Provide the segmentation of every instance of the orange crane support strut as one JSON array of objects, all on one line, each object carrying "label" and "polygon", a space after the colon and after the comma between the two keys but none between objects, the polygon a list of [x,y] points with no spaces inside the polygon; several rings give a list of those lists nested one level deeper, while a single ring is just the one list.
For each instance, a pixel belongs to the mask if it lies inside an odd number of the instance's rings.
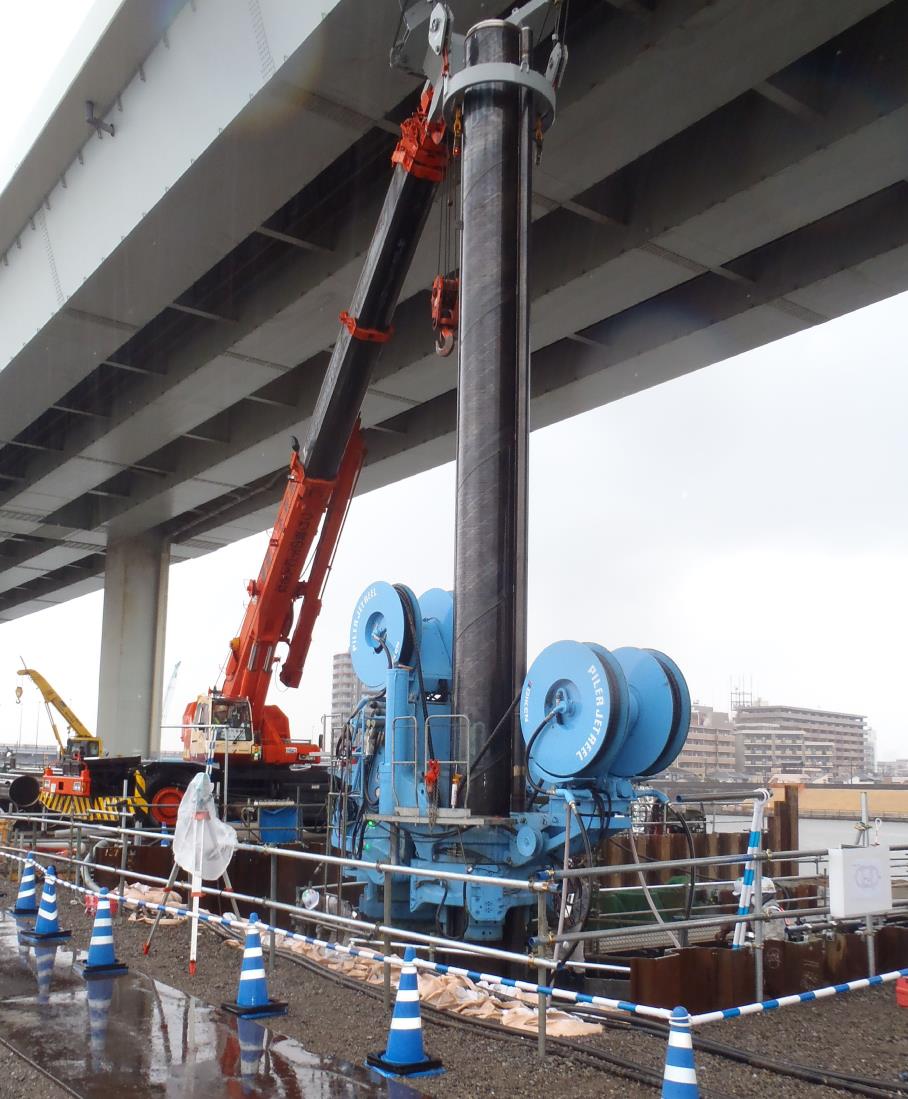
[{"label": "orange crane support strut", "polygon": [[[365,453],[358,423],[350,438],[337,477],[332,481],[307,478],[296,447],[292,453],[287,485],[258,578],[247,586],[250,596],[240,633],[233,641],[220,693],[228,697],[249,699],[253,715],[261,715],[276,662],[276,645],[286,643],[289,647],[279,676],[283,684],[297,687],[320,607],[321,599]],[[297,622],[293,627],[294,605],[301,597],[303,601]],[[300,579],[311,553],[311,563],[307,577]]]}]

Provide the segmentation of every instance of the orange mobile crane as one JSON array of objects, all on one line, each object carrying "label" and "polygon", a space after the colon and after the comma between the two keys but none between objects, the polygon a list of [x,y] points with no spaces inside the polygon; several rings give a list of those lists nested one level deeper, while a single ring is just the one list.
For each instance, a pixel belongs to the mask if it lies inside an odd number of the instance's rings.
[{"label": "orange mobile crane", "polygon": [[[213,761],[225,774],[232,795],[286,794],[289,788],[307,785],[310,798],[326,780],[323,770],[307,777],[303,772],[319,762],[319,746],[291,740],[288,718],[278,706],[265,704],[274,669],[280,661],[279,679],[286,687],[298,686],[320,608],[323,591],[364,456],[361,434],[355,427],[335,480],[308,478],[299,456],[299,445],[294,437],[287,485],[258,578],[248,583],[249,601],[239,635],[232,640],[222,686],[197,697],[184,708],[182,735],[184,761],[199,764]],[[153,817],[170,822],[185,787],[183,768],[162,769],[146,794]],[[314,545],[311,564],[305,579],[298,579]],[[278,644],[288,645],[282,663],[276,654]],[[294,606],[299,599],[303,601],[294,627]]]},{"label": "orange mobile crane", "polygon": [[[183,711],[181,758],[156,760],[122,757],[85,761],[90,781],[79,811],[96,819],[114,818],[125,797],[130,811],[157,824],[173,824],[182,795],[195,773],[210,765],[231,803],[293,798],[303,808],[303,821],[310,826],[324,821],[328,775],[320,765],[319,746],[291,740],[287,715],[265,700],[275,669],[285,687],[299,684],[328,574],[365,453],[358,415],[382,347],[393,336],[392,320],[405,277],[450,157],[446,129],[431,82],[425,86],[417,111],[401,124],[401,137],[391,157],[393,169],[385,199],[349,309],[340,314],[341,324],[302,449],[294,437],[287,484],[258,578],[248,585],[249,600],[240,634],[232,640],[222,685],[194,699]],[[432,316],[450,343],[457,303],[447,299],[443,317]]]},{"label": "orange mobile crane", "polygon": [[[240,633],[232,642],[222,686],[189,702],[183,716],[183,759],[196,767],[210,759],[223,768],[230,798],[268,791],[276,796],[308,782],[299,769],[319,763],[318,746],[291,740],[288,719],[278,706],[265,704],[275,667],[284,686],[299,686],[326,580],[365,455],[358,414],[381,349],[393,334],[392,320],[401,289],[449,158],[444,121],[431,117],[434,89],[427,84],[416,112],[401,125],[401,138],[392,154],[393,174],[349,310],[340,314],[341,326],[312,417],[303,451],[294,437],[288,483],[258,578],[248,584],[249,601]],[[162,774],[146,790],[153,817],[164,820],[183,791]],[[305,562],[311,559],[308,574],[300,579]],[[319,767],[316,772],[326,784],[328,774]],[[288,646],[282,658],[276,652],[281,644]],[[296,602],[302,602],[294,625]]]}]

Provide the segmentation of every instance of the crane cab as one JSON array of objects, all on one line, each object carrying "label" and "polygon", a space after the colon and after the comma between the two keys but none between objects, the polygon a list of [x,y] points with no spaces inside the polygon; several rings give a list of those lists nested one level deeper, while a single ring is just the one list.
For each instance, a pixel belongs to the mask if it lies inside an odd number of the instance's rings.
[{"label": "crane cab", "polygon": [[79,797],[88,796],[91,790],[91,775],[86,762],[90,759],[98,759],[102,756],[101,742],[98,738],[70,735],[59,753],[59,762],[54,766],[46,767],[43,774],[41,788],[44,794],[63,794]]},{"label": "crane cab", "polygon": [[251,707],[248,699],[226,697],[214,694],[200,696],[185,708],[183,721],[182,738],[184,759],[204,762],[210,755],[215,757],[229,754],[231,758],[240,757],[249,761],[257,761],[261,756],[261,748],[253,728]]},{"label": "crane cab", "polygon": [[85,760],[99,758],[101,754],[101,741],[96,738],[87,738],[76,736],[67,737],[66,745],[61,757],[65,763],[82,764]]}]

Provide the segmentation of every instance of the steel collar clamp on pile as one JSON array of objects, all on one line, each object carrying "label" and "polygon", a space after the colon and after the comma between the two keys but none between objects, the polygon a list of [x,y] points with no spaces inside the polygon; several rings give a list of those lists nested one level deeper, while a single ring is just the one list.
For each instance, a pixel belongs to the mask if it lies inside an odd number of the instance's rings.
[{"label": "steel collar clamp on pile", "polygon": [[443,115],[449,126],[453,120],[455,106],[461,102],[466,91],[474,87],[491,83],[516,85],[528,89],[532,94],[543,132],[550,127],[555,117],[556,96],[554,88],[544,75],[532,69],[524,68],[517,64],[504,62],[488,62],[470,66],[446,79],[443,103]]}]

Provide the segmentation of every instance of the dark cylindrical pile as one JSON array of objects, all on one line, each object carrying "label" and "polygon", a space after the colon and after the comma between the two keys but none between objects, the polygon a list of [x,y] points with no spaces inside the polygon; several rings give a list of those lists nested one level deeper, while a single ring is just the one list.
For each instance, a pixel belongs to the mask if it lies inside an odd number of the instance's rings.
[{"label": "dark cylindrical pile", "polygon": [[[461,299],[460,304],[457,448],[454,678],[454,711],[471,719],[470,758],[474,758],[507,711],[524,677],[526,640],[526,474],[528,443],[528,328],[526,250],[529,225],[529,118],[524,91],[513,85],[489,82],[466,91],[463,107]],[[513,783],[518,805],[524,787],[522,756],[516,755],[515,715],[503,725],[472,773],[468,805],[475,814],[508,814]],[[474,26],[465,42],[467,65],[520,61],[520,30],[512,25],[494,19]],[[462,744],[454,750],[464,756]]]}]

